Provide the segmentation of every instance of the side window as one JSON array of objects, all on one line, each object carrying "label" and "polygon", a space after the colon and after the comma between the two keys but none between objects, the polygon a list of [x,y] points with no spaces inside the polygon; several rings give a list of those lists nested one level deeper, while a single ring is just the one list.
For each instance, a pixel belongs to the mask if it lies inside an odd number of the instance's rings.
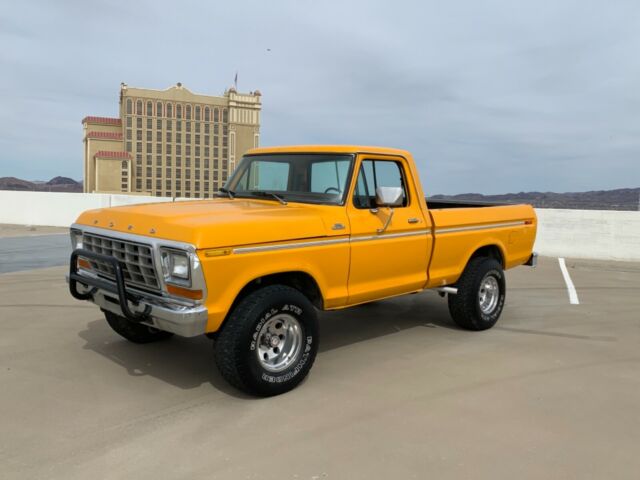
[{"label": "side window", "polygon": [[405,183],[402,168],[399,162],[384,160],[364,160],[361,165],[354,194],[354,207],[364,209],[375,208],[376,204],[375,200],[377,187],[401,187],[403,191],[403,202],[402,207],[407,206],[408,202]]}]

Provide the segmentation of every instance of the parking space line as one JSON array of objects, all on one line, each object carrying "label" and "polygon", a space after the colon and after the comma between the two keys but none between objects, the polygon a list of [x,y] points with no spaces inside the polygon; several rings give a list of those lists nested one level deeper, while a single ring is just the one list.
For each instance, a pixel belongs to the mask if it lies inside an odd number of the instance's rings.
[{"label": "parking space line", "polygon": [[577,292],[568,271],[566,267],[565,258],[558,258],[559,263],[562,274],[567,287],[569,298],[570,304],[579,304],[579,300],[578,297]]}]

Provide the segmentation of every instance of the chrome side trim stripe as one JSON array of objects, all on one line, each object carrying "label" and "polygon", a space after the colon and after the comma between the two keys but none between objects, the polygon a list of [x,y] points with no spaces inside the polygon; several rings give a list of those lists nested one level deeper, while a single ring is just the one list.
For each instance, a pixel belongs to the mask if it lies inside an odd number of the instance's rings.
[{"label": "chrome side trim stripe", "polygon": [[254,247],[244,247],[234,248],[233,252],[237,254],[255,253],[260,252],[313,247],[339,244],[364,241],[381,240],[404,237],[421,236],[432,232],[428,229],[414,231],[377,235],[372,235],[353,237],[349,238],[345,237],[334,239],[329,239],[281,244],[256,246]]},{"label": "chrome side trim stripe", "polygon": [[351,242],[369,241],[376,240],[384,240],[394,238],[408,237],[417,236],[423,236],[431,233],[431,229],[423,229],[419,230],[411,231],[407,232],[393,233],[378,235],[371,235],[359,236],[351,237]]},{"label": "chrome side trim stripe", "polygon": [[259,252],[280,250],[300,248],[320,246],[335,244],[348,243],[350,238],[339,238],[337,239],[330,239],[314,241],[300,242],[284,244],[268,245],[249,247],[244,247],[234,248],[233,252],[237,254],[252,253]]},{"label": "chrome side trim stripe", "polygon": [[457,232],[468,231],[484,230],[489,229],[516,226],[521,226],[527,224],[523,219],[522,221],[512,222],[507,222],[497,223],[482,225],[475,225],[460,227],[444,228],[436,229],[435,233],[436,235],[441,234]]}]

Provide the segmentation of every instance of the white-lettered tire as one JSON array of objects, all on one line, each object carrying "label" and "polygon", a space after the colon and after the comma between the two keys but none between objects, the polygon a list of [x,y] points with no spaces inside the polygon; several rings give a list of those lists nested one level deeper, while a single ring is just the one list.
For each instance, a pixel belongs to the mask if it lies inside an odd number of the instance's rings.
[{"label": "white-lettered tire", "polygon": [[173,336],[173,333],[164,331],[138,323],[135,323],[123,317],[104,310],[105,317],[108,323],[114,331],[124,338],[134,343],[144,344],[167,339]]},{"label": "white-lettered tire", "polygon": [[298,290],[284,285],[270,285],[250,293],[237,304],[225,322],[214,343],[215,360],[221,374],[231,385],[251,395],[264,396],[272,396],[284,393],[294,388],[305,378],[312,366],[316,356],[318,347],[318,323],[315,309],[309,300]]},{"label": "white-lettered tire", "polygon": [[504,272],[500,263],[493,258],[483,257],[476,257],[469,262],[457,284],[458,294],[448,294],[448,304],[450,313],[456,324],[463,328],[476,331],[485,330],[493,327],[498,320],[503,310],[506,294],[506,284]]}]

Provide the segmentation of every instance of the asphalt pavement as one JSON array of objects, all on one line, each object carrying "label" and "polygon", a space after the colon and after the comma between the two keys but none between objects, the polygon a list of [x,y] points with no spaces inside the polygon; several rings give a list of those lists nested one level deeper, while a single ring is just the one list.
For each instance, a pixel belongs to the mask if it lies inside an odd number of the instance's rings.
[{"label": "asphalt pavement", "polygon": [[[96,306],[71,299],[64,280],[65,266],[0,274],[0,479],[156,479],[160,478],[253,479],[514,479],[636,479],[640,477],[640,264],[565,260],[580,303],[572,305],[557,258],[542,258],[537,269],[522,267],[509,271],[506,308],[497,326],[486,332],[467,332],[453,326],[444,300],[432,291],[396,298],[337,312],[321,313],[320,353],[307,380],[291,393],[268,399],[249,398],[223,382],[213,363],[212,342],[204,337],[141,345],[130,344],[111,331]],[[26,254],[18,243],[9,257]]]},{"label": "asphalt pavement", "polygon": [[63,265],[67,263],[71,252],[71,245],[68,233],[22,236],[0,237],[0,273],[12,272]]}]

